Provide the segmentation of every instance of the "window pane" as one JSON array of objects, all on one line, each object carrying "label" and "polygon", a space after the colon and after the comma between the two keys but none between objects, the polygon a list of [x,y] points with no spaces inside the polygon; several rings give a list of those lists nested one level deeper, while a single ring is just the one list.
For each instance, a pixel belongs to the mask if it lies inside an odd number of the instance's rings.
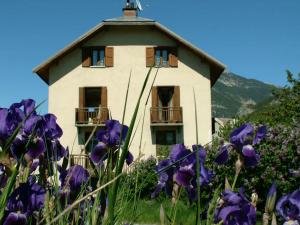
[{"label": "window pane", "polygon": [[100,66],[105,66],[105,53],[104,49],[101,49],[100,52]]},{"label": "window pane", "polygon": [[162,63],[164,66],[168,65],[168,54],[167,50],[163,50],[162,53]]},{"label": "window pane", "polygon": [[97,65],[98,59],[98,51],[97,50],[93,50],[92,55],[92,64],[93,66]]},{"label": "window pane", "polygon": [[158,66],[160,65],[160,63],[161,51],[160,50],[156,50],[155,55],[155,65]]}]

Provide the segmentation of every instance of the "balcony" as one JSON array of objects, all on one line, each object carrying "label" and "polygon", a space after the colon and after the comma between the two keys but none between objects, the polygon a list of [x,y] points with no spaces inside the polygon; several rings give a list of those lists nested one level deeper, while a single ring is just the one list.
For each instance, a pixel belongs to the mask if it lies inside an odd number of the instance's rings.
[{"label": "balcony", "polygon": [[78,155],[72,154],[74,155],[70,155],[70,164],[71,166],[78,165],[79,165],[85,168],[91,168],[90,162],[88,156],[85,154],[76,154]]},{"label": "balcony", "polygon": [[84,108],[76,108],[75,111],[75,120],[76,126],[99,126],[104,125],[105,121],[109,119],[109,109],[105,107],[86,107]]},{"label": "balcony", "polygon": [[183,121],[182,112],[182,107],[151,107],[150,109],[151,125],[182,125]]}]

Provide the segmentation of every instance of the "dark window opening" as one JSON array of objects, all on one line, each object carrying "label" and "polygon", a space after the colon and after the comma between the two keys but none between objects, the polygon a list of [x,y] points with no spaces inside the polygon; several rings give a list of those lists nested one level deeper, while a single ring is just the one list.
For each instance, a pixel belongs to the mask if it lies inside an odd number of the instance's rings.
[{"label": "dark window opening", "polygon": [[99,107],[101,106],[101,88],[85,88],[85,106],[86,108]]},{"label": "dark window opening", "polygon": [[215,134],[216,132],[216,121],[214,117],[212,119],[212,134]]},{"label": "dark window opening", "polygon": [[156,144],[159,145],[172,145],[176,144],[176,131],[174,130],[165,130],[161,131],[156,131]]},{"label": "dark window opening", "polygon": [[174,87],[159,87],[158,90],[159,103],[159,107],[172,107],[172,101],[174,93]]}]

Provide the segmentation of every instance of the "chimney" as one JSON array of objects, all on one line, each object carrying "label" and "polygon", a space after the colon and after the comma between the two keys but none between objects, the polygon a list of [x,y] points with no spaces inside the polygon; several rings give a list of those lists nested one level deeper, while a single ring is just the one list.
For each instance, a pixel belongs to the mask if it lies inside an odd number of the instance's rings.
[{"label": "chimney", "polygon": [[131,3],[130,0],[127,0],[126,5],[123,9],[123,16],[126,17],[137,17],[137,9],[134,4],[135,3]]}]

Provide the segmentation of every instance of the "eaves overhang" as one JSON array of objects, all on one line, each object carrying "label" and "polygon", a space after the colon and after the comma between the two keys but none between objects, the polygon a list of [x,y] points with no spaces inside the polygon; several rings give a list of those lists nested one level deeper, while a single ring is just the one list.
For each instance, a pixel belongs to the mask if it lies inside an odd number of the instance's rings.
[{"label": "eaves overhang", "polygon": [[69,53],[80,46],[85,42],[90,39],[98,32],[106,26],[152,26],[156,28],[165,34],[179,43],[192,51],[198,55],[210,65],[211,85],[212,87],[223,72],[225,70],[226,66],[216,59],[208,54],[206,52],[187,41],[183,38],[159,23],[153,20],[140,17],[120,17],[118,18],[108,19],[99,24],[90,30],[68,45],[48,59],[33,69],[33,72],[39,75],[41,79],[49,85],[49,69],[52,64],[56,62],[62,57]]}]

